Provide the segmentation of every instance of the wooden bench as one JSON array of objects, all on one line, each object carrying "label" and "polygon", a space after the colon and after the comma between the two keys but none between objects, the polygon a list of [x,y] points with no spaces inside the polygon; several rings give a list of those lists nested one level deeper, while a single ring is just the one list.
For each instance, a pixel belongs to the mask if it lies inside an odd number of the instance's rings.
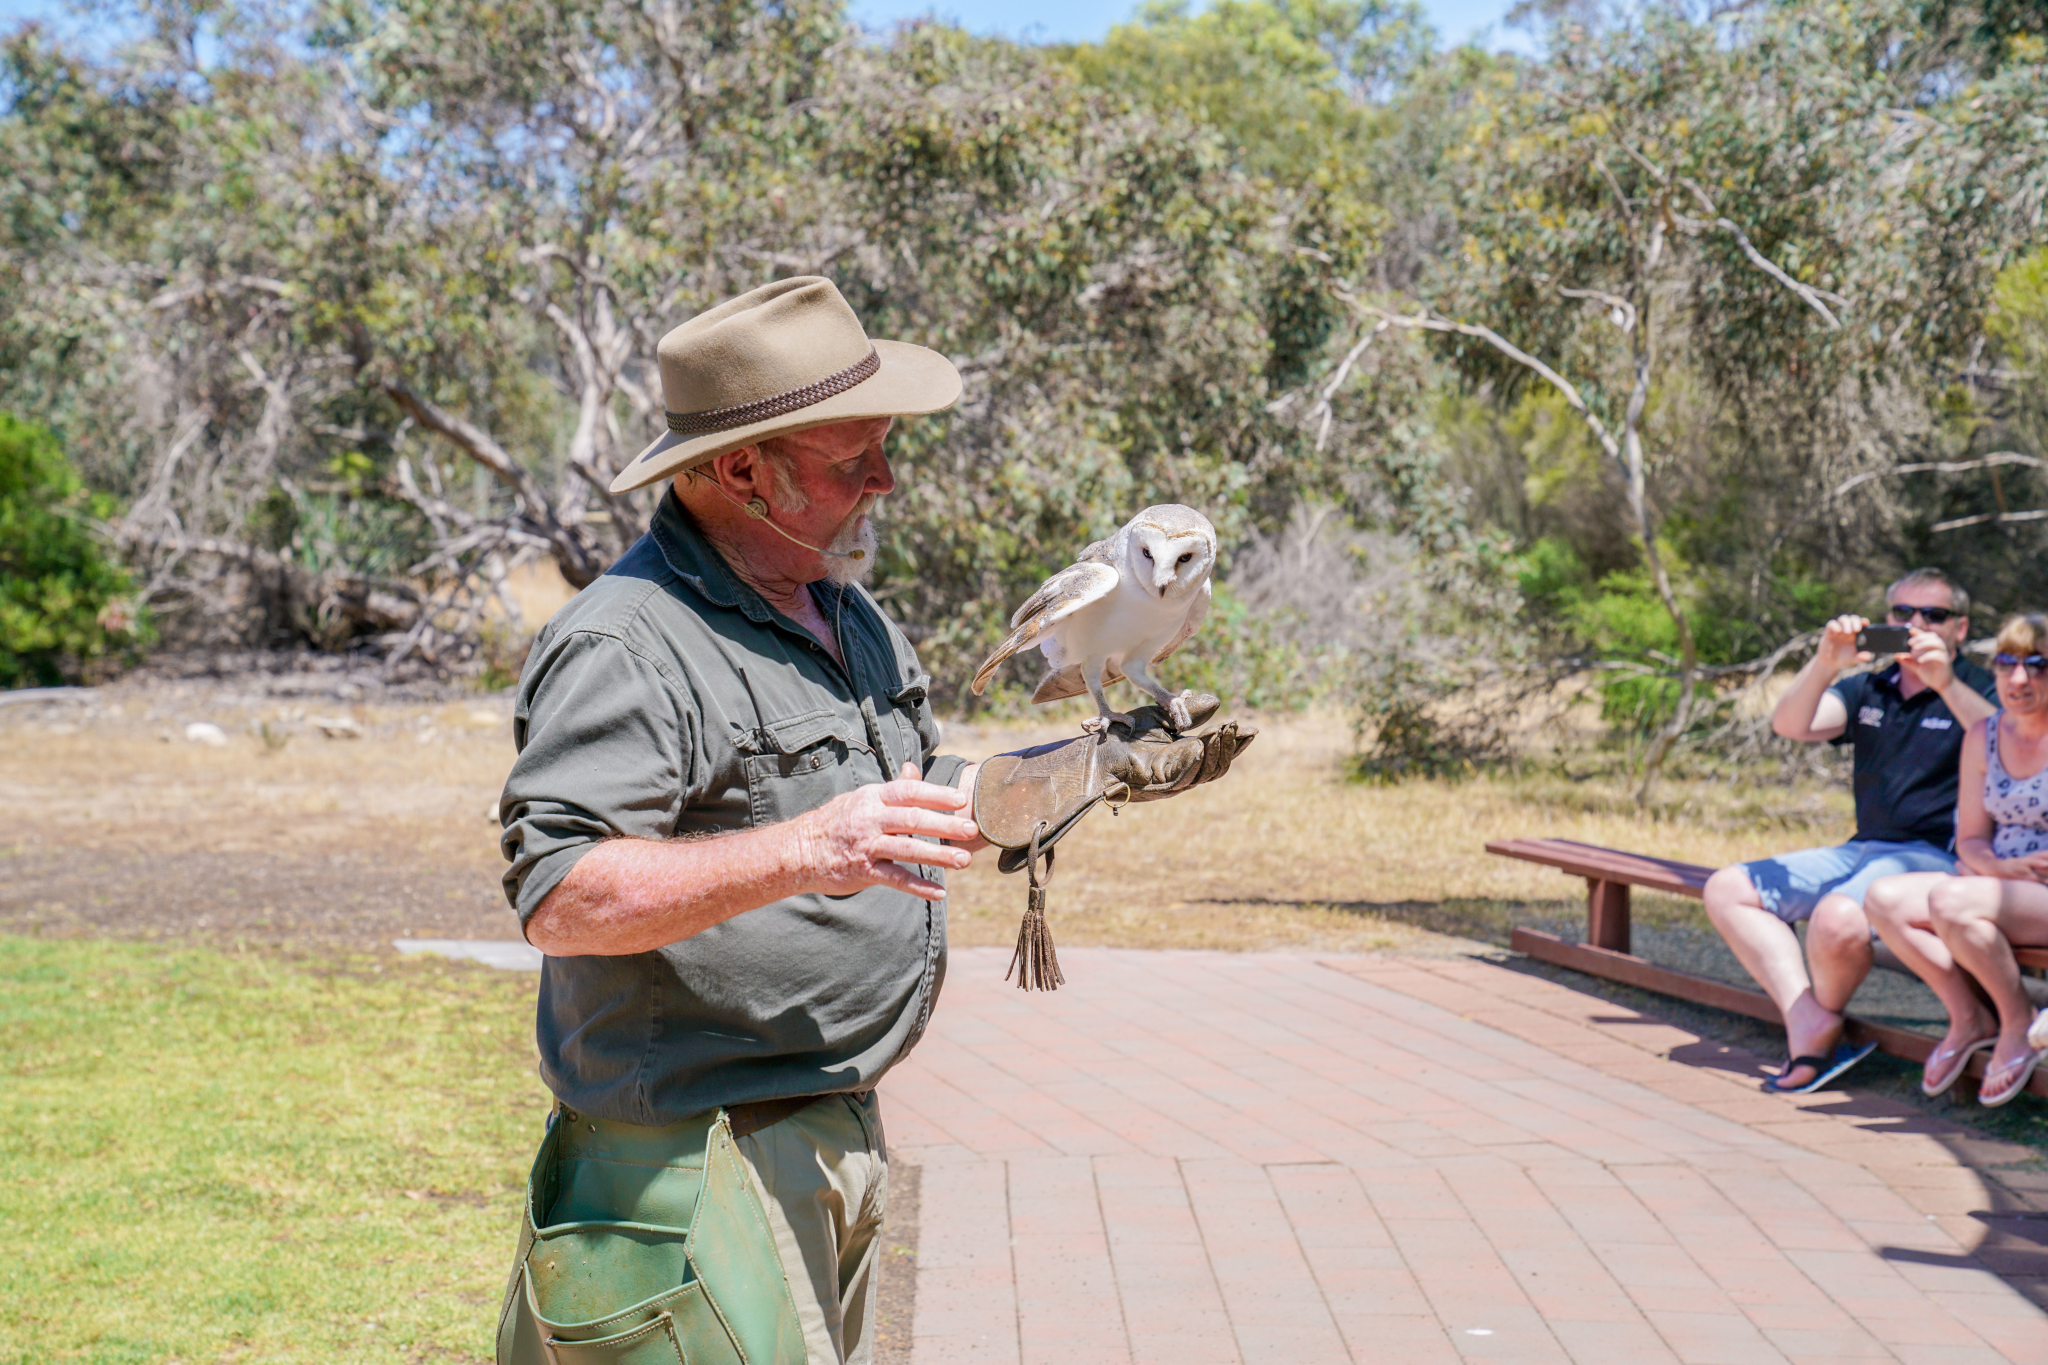
[{"label": "wooden bench", "polygon": [[[1515,927],[1510,947],[1533,958],[1626,984],[1782,1025],[1778,1009],[1763,992],[1649,962],[1631,953],[1631,888],[1638,887],[1701,900],[1713,868],[1616,850],[1565,839],[1500,839],[1485,844],[1489,853],[1554,867],[1569,875],[1585,878],[1587,886],[1587,931],[1584,943],[1572,943],[1540,930]],[[1938,1040],[1919,1033],[1848,1016],[1844,1031],[1852,1041],[1875,1041],[1884,1052],[1923,1063]],[[2048,947],[2015,947],[2015,956],[2023,967],[2048,968]],[[1882,943],[1873,945],[1878,965],[1897,971],[1908,970]],[[2029,1091],[2048,1097],[2048,1067],[2030,1080]],[[1970,1061],[1969,1074],[1981,1079],[1988,1055],[1980,1053]]]}]

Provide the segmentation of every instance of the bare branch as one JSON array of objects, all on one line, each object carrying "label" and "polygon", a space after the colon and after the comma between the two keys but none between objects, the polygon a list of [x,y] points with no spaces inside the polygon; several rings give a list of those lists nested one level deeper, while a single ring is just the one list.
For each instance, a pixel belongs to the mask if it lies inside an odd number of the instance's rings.
[{"label": "bare branch", "polygon": [[1636,216],[1622,187],[1603,157],[1595,156],[1595,164],[1607,182],[1626,223],[1632,231],[1636,224]]},{"label": "bare branch", "polygon": [[1828,497],[1838,498],[1857,487],[1880,478],[1922,472],[1960,473],[2001,466],[2016,466],[2048,468],[2048,460],[2012,452],[1997,452],[1978,459],[1950,462],[1921,462],[1898,465],[1888,469],[1868,471],[1855,475],[1832,490]]},{"label": "bare branch", "polygon": [[1609,319],[1625,334],[1632,332],[1636,324],[1637,314],[1634,305],[1620,296],[1597,289],[1574,289],[1560,286],[1558,291],[1563,298],[1588,299],[1607,305]]},{"label": "bare branch", "polygon": [[1649,160],[1633,146],[1623,141],[1621,145],[1626,154],[1653,177],[1659,184],[1670,185],[1670,180],[1666,173]]},{"label": "bare branch", "polygon": [[1505,356],[1535,373],[1548,382],[1586,423],[1608,455],[1626,468],[1627,462],[1619,442],[1606,426],[1590,409],[1576,388],[1547,364],[1510,343],[1491,328],[1476,324],[1454,322],[1426,309],[1411,316],[1398,314],[1353,300],[1354,306],[1364,313],[1381,318],[1387,325],[1470,336],[1484,341]]},{"label": "bare branch", "polygon": [[1942,532],[1989,524],[2007,524],[2028,522],[2048,518],[2048,509],[2025,510],[2027,511],[1991,513],[1960,518],[1938,523],[1929,528],[1931,532]]},{"label": "bare branch", "polygon": [[732,254],[743,258],[760,261],[797,274],[812,275],[820,274],[848,253],[863,245],[868,240],[865,231],[858,231],[841,243],[810,256],[803,256],[785,252],[768,251],[745,246],[733,246],[728,249]]},{"label": "bare branch", "polygon": [[[1841,323],[1827,305],[1828,301],[1846,310],[1850,301],[1840,295],[1799,281],[1767,258],[1753,243],[1744,231],[1731,220],[1719,214],[1712,200],[1696,182],[1688,179],[1681,182],[1694,196],[1713,225],[1730,233],[1753,264],[1796,294],[1818,313],[1833,330],[1841,330]],[[1673,215],[1690,230],[1698,230],[1700,223]]]},{"label": "bare branch", "polygon": [[621,292],[614,282],[603,272],[594,268],[571,252],[558,245],[545,243],[523,252],[528,259],[536,261],[551,259],[562,262],[587,284],[609,291],[616,296]]},{"label": "bare branch", "polygon": [[[1330,379],[1323,384],[1318,399],[1302,417],[1300,426],[1320,418],[1314,449],[1319,453],[1324,450],[1333,422],[1333,397],[1348,377],[1357,361],[1390,323],[1381,321],[1365,332],[1337,366]],[[1300,399],[1302,390],[1294,390],[1267,404],[1265,410],[1270,414],[1278,416]]]},{"label": "bare branch", "polygon": [[282,298],[288,295],[290,286],[282,281],[263,276],[241,275],[229,279],[200,282],[159,293],[148,302],[147,307],[153,310],[164,310],[206,295],[227,293],[239,290],[251,290],[270,293]]},{"label": "bare branch", "polygon": [[[441,570],[463,576],[471,572],[462,562],[465,557],[484,550],[494,554],[509,545],[523,552],[551,552],[553,543],[509,522],[480,517],[418,487],[409,459],[400,457],[395,464],[391,489],[421,512],[435,528],[437,543],[432,554],[406,571],[413,578]],[[452,525],[459,533],[451,536],[447,529]]]},{"label": "bare branch", "polygon": [[566,579],[577,588],[589,585],[603,570],[581,538],[562,522],[536,481],[484,430],[423,398],[396,382],[384,384],[385,390],[420,426],[448,440],[488,470],[515,495],[521,512],[537,533],[547,539]]},{"label": "bare branch", "polygon": [[204,434],[216,414],[212,405],[201,405],[182,415],[173,431],[173,438],[158,461],[145,491],[131,506],[122,519],[117,534],[126,535],[146,525],[163,522],[169,515],[173,484],[179,464]]}]

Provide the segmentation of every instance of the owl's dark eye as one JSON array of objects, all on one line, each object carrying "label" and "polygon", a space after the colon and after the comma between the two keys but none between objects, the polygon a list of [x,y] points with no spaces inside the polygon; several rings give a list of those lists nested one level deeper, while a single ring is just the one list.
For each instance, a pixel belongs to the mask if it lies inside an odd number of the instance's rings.
[{"label": "owl's dark eye", "polygon": [[1153,557],[1152,552],[1146,547],[1141,547],[1141,552],[1148,561],[1152,561]]},{"label": "owl's dark eye", "polygon": [[1187,552],[1180,556],[1176,562],[1176,566],[1185,564],[1191,561],[1192,557],[1192,552]]}]

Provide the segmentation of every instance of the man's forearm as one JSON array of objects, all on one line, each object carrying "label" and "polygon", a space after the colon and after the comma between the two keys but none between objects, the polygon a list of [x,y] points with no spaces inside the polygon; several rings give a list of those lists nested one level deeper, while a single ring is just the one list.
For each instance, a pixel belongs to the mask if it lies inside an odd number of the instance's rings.
[{"label": "man's forearm", "polygon": [[527,940],[552,956],[621,955],[644,952],[680,941],[750,910],[805,892],[845,896],[880,883],[931,901],[945,898],[944,885],[914,869],[967,867],[979,829],[959,812],[971,804],[971,792],[921,781],[915,764],[906,763],[898,780],[861,785],[787,822],[696,840],[611,839],[585,853],[527,920]]},{"label": "man's forearm", "polygon": [[803,891],[809,878],[801,836],[795,821],[717,836],[669,841],[627,838],[605,840],[583,856],[540,905],[525,927],[528,940],[551,956],[622,955],[643,952],[683,940],[732,917]]},{"label": "man's forearm", "polygon": [[1966,729],[1993,714],[1997,708],[1996,703],[1988,699],[1960,679],[1952,676],[1950,682],[1939,691],[1939,696],[1956,721]]},{"label": "man's forearm", "polygon": [[1778,736],[1798,740],[1832,737],[1815,735],[1813,723],[1823,697],[1839,672],[1831,663],[1824,664],[1818,653],[1798,673],[1773,710],[1772,727]]}]

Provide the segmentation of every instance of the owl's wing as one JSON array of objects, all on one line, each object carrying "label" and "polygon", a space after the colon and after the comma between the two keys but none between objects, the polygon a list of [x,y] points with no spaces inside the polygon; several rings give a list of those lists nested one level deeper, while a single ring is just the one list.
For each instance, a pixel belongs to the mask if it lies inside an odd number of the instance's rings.
[{"label": "owl's wing", "polygon": [[1076,556],[1078,563],[1096,562],[1113,565],[1112,550],[1114,543],[1114,536],[1091,543]]},{"label": "owl's wing", "polygon": [[1153,657],[1152,663],[1159,663],[1177,651],[1193,636],[1207,615],[1211,600],[1211,584],[1205,580],[1200,591],[1191,601],[1185,618],[1179,630],[1166,646]]},{"label": "owl's wing", "polygon": [[1011,620],[1012,631],[979,667],[972,682],[972,691],[980,696],[1000,664],[1018,652],[1036,645],[1053,627],[1077,611],[1110,595],[1120,579],[1116,570],[1106,563],[1090,561],[1077,563],[1049,578],[1018,610]]}]

